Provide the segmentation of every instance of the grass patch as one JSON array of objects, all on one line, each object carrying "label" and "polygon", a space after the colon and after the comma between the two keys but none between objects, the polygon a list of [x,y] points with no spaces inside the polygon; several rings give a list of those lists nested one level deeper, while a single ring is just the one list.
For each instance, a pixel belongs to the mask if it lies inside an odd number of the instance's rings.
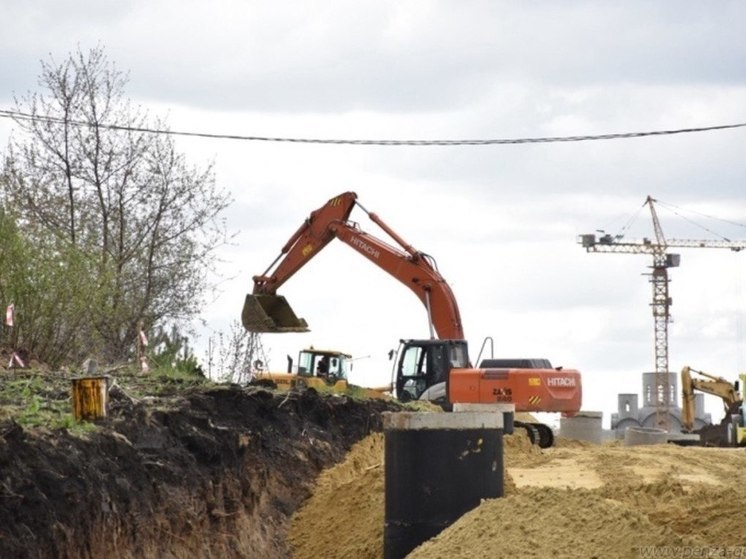
[{"label": "grass patch", "polygon": [[[75,435],[83,435],[97,429],[96,423],[76,421],[73,415],[72,394],[72,379],[84,375],[73,373],[24,370],[0,376],[0,420],[12,420],[27,428],[66,429]],[[193,387],[211,386],[215,384],[204,377],[168,367],[158,368],[146,374],[138,373],[134,367],[119,367],[109,373],[102,371],[101,375],[109,376],[110,382],[119,385],[128,394],[137,399],[148,396],[164,397],[176,395]]]},{"label": "grass patch", "polygon": [[68,401],[52,400],[46,399],[36,394],[31,394],[28,398],[26,406],[20,410],[15,419],[20,425],[27,427],[42,427],[50,429],[65,429],[76,435],[82,435],[96,430],[97,426],[94,423],[76,420],[70,410],[72,404]]}]

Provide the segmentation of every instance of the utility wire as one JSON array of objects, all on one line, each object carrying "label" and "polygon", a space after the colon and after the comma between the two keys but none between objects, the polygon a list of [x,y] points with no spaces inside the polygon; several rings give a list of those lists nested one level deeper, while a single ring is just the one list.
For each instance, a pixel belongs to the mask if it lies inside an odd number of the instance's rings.
[{"label": "utility wire", "polygon": [[84,127],[95,127],[117,131],[136,132],[177,136],[261,142],[277,142],[309,144],[356,145],[382,146],[470,146],[572,142],[621,139],[705,132],[746,127],[746,123],[742,123],[664,130],[586,135],[493,139],[433,140],[386,140],[301,138],[223,134],[183,131],[87,122],[78,120],[65,120],[61,118],[0,109],[0,117],[21,121],[29,121],[55,123]]}]

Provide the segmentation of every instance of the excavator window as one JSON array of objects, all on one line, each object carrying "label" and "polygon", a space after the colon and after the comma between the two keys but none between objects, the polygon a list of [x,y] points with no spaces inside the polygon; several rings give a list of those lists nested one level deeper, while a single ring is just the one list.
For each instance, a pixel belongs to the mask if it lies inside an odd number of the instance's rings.
[{"label": "excavator window", "polygon": [[454,343],[449,346],[450,362],[450,368],[464,368],[469,367],[468,353],[466,344],[458,344]]},{"label": "excavator window", "polygon": [[465,367],[467,359],[465,345],[453,345],[441,342],[429,343],[421,345],[412,343],[404,348],[399,365],[399,374],[397,378],[397,396],[403,400],[418,399],[427,388],[446,381],[450,369],[454,366]]},{"label": "excavator window", "polygon": [[427,385],[430,386],[439,382],[445,382],[449,368],[447,357],[444,353],[442,346],[431,346],[428,351],[430,363],[427,374]]},{"label": "excavator window", "polygon": [[399,366],[399,372],[397,386],[397,393],[399,398],[404,401],[417,399],[427,387],[426,374],[427,376],[427,353],[426,348],[420,346],[410,345],[404,349]]},{"label": "excavator window", "polygon": [[426,352],[423,347],[417,346],[410,346],[406,348],[402,361],[402,374],[405,376],[416,376],[423,375],[426,371]]}]

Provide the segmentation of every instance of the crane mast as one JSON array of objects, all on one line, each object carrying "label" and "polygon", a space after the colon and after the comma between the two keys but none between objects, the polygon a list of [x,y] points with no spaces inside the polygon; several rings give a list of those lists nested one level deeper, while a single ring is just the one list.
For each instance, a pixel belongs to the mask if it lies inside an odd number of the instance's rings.
[{"label": "crane mast", "polygon": [[666,239],[655,206],[656,199],[648,196],[645,202],[650,211],[655,235],[655,241],[648,239],[626,241],[620,236],[586,234],[580,235],[578,242],[590,253],[650,254],[653,258],[650,275],[650,282],[652,286],[652,300],[651,305],[654,322],[654,352],[656,385],[659,389],[656,398],[656,425],[667,430],[670,429],[670,407],[675,398],[671,391],[669,376],[668,326],[671,321],[670,309],[672,302],[669,291],[669,268],[678,267],[680,263],[680,255],[667,252],[669,248],[713,248],[728,249],[738,252],[746,247],[746,241],[678,239]]},{"label": "crane mast", "polygon": [[655,207],[653,197],[647,196],[646,203],[650,210],[656,238],[655,249],[653,253],[653,263],[650,281],[653,289],[652,308],[654,319],[654,346],[656,386],[659,392],[655,395],[656,403],[656,424],[669,430],[670,426],[669,408],[672,398],[669,376],[668,327],[671,320],[670,307],[672,300],[669,294],[669,285],[668,268],[679,266],[679,254],[666,254],[667,244]]}]

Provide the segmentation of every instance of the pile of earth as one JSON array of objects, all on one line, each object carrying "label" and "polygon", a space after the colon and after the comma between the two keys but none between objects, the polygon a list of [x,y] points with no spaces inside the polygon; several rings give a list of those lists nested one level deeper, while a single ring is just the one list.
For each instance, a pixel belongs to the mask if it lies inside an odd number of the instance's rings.
[{"label": "pile of earth", "polygon": [[[29,426],[18,420],[22,405],[40,407],[69,406],[69,390],[42,376],[42,385],[54,385],[43,398],[19,401],[0,397],[0,558],[171,558],[290,557],[286,532],[290,517],[308,496],[319,472],[340,461],[356,442],[381,429],[381,412],[400,408],[386,400],[359,400],[337,395],[323,395],[310,391],[288,394],[235,386],[189,385],[176,388],[163,383],[149,395],[136,396],[121,387],[112,391],[108,417],[89,430]],[[18,378],[0,377],[0,395],[5,387]]]},{"label": "pile of earth", "polygon": [[[746,466],[745,450],[661,445],[627,448],[617,443],[601,445],[558,439],[555,448],[542,449],[530,444],[525,434],[504,436],[505,498],[485,501],[437,536],[412,552],[408,557],[420,559],[437,558],[587,557],[623,558],[667,551],[726,550],[745,552],[741,508],[746,496],[746,489],[740,481]],[[384,447],[382,434],[374,434],[355,445],[344,462],[322,473],[311,497],[295,515],[289,532],[295,559],[360,557],[373,559],[383,557],[384,491]]]}]

